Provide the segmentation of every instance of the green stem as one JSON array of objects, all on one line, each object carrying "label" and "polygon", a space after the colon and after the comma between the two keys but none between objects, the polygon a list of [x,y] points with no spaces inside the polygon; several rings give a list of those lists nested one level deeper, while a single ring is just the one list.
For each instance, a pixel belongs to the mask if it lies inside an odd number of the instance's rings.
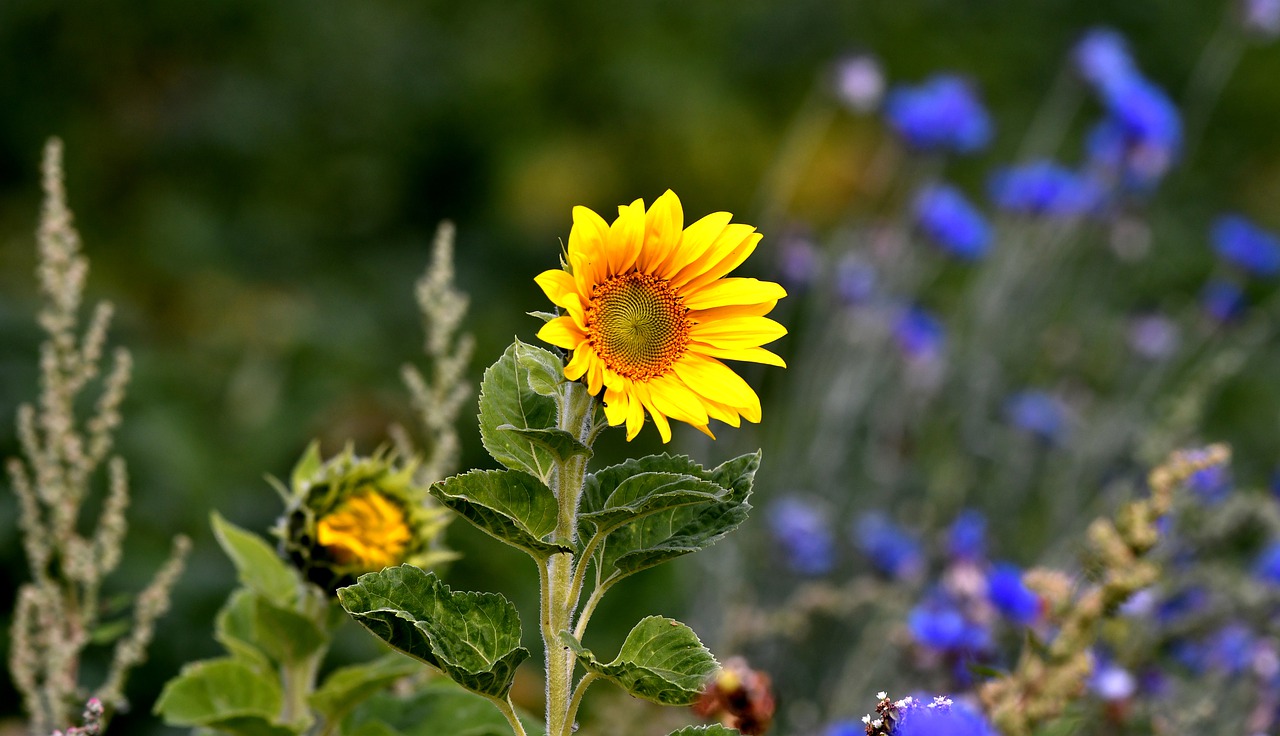
[{"label": "green stem", "polygon": [[515,711],[509,695],[504,699],[492,697],[490,699],[498,710],[506,717],[516,736],[527,736],[526,732]]},{"label": "green stem", "polygon": [[[573,594],[574,556],[571,552],[551,555],[546,564],[546,571],[542,578],[543,605],[546,611],[542,630],[546,659],[546,713],[547,735],[561,734],[568,723],[574,663],[574,656],[559,640],[560,633],[572,629],[576,600]],[[558,463],[553,479],[553,490],[558,501],[558,524],[553,538],[557,542],[571,546],[575,543],[577,510],[585,479],[586,457],[576,455]],[[581,383],[571,382],[566,384],[559,398],[558,428],[568,432],[584,443],[588,442],[592,429],[593,399]]]},{"label": "green stem", "polygon": [[315,682],[324,649],[317,653],[296,661],[282,664],[281,675],[284,699],[280,720],[285,724],[293,724],[306,719],[310,712],[309,697],[314,690]]},{"label": "green stem", "polygon": [[577,624],[573,633],[574,637],[580,641],[584,635],[586,627],[594,611],[600,600],[612,584],[612,578],[601,584],[597,584],[587,602],[584,606],[578,618]]},{"label": "green stem", "polygon": [[571,736],[573,728],[582,699],[587,689],[591,683],[598,679],[598,675],[593,672],[588,672],[578,683],[573,692],[571,700],[569,704],[568,715],[564,729],[560,736]]}]

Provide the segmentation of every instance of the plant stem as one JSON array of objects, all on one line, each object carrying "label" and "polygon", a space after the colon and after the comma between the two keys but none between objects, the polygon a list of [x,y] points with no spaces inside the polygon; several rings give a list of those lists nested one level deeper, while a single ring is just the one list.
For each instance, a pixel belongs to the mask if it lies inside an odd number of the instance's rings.
[{"label": "plant stem", "polygon": [[516,736],[527,736],[524,728],[514,710],[514,705],[511,703],[509,694],[505,699],[491,697],[490,699],[498,709],[506,718],[511,726]]},{"label": "plant stem", "polygon": [[591,683],[598,679],[598,675],[593,672],[588,672],[578,683],[573,692],[571,700],[569,704],[568,715],[564,728],[560,736],[571,736],[579,707],[580,707],[583,696]]},{"label": "plant stem", "polygon": [[[543,641],[546,654],[546,719],[548,736],[560,734],[565,730],[569,714],[574,658],[559,640],[560,633],[571,630],[576,598],[573,594],[574,556],[571,552],[551,555],[546,564],[546,573],[542,577],[543,606],[546,612],[542,628]],[[559,509],[554,541],[570,546],[575,542],[577,509],[584,483],[587,459],[579,454],[558,462],[553,484]],[[592,428],[593,400],[582,383],[571,382],[566,384],[559,398],[558,428],[568,432],[585,444],[589,441]]]}]

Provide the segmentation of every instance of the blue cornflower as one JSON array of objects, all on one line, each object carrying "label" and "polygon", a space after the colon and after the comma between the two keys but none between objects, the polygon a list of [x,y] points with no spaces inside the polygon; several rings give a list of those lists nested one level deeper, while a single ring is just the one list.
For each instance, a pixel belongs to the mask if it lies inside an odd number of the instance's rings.
[{"label": "blue cornflower", "polygon": [[827,517],[818,507],[800,497],[790,496],[775,501],[769,505],[766,514],[773,539],[781,547],[789,567],[796,572],[806,575],[819,575],[829,572],[834,565],[836,550],[835,539]]},{"label": "blue cornflower", "polygon": [[837,262],[835,272],[835,289],[838,296],[845,304],[854,305],[866,304],[874,296],[877,282],[877,272],[875,267],[854,253],[848,253]]},{"label": "blue cornflower", "polygon": [[1023,625],[1034,623],[1041,613],[1041,599],[1023,583],[1021,570],[1012,564],[1002,563],[994,566],[988,578],[987,598],[1002,615],[1011,621]]},{"label": "blue cornflower", "polygon": [[1082,216],[1093,211],[1102,203],[1103,192],[1093,180],[1052,162],[1043,160],[1020,166],[998,170],[989,180],[988,188],[991,198],[1000,209],[1013,213],[1062,217]]},{"label": "blue cornflower", "polygon": [[1255,578],[1272,585],[1280,585],[1280,541],[1273,541],[1260,553],[1253,566],[1253,574]]},{"label": "blue cornflower", "polygon": [[1212,227],[1211,234],[1215,253],[1228,262],[1254,275],[1268,277],[1280,274],[1280,239],[1274,234],[1257,226],[1244,217],[1237,215],[1228,215],[1219,218]]},{"label": "blue cornflower", "polygon": [[1181,148],[1182,124],[1177,107],[1163,90],[1143,78],[1135,77],[1107,89],[1104,100],[1111,117],[1118,124],[1131,150],[1131,165],[1157,177],[1169,168]]},{"label": "blue cornflower", "polygon": [[954,702],[948,707],[921,707],[903,713],[901,720],[894,731],[895,736],[1000,736],[997,730],[989,723],[981,712],[964,702]]},{"label": "blue cornflower", "polygon": [[936,590],[910,611],[907,620],[908,628],[916,642],[925,647],[949,653],[972,654],[988,651],[992,645],[992,635],[987,627],[970,620],[951,597]]},{"label": "blue cornflower", "polygon": [[986,146],[992,136],[992,125],[987,112],[968,83],[958,77],[950,75],[937,75],[914,87],[897,87],[888,96],[885,107],[888,122],[910,147],[927,151],[950,151],[965,153],[976,151]]},{"label": "blue cornflower", "polygon": [[1257,651],[1258,638],[1248,627],[1240,623],[1230,623],[1218,630],[1207,640],[1203,652],[1204,662],[1207,667],[1231,675],[1237,674],[1249,668],[1252,663]]},{"label": "blue cornflower", "polygon": [[985,558],[987,521],[983,513],[970,509],[963,512],[954,520],[947,533],[947,551],[950,557],[956,560],[975,562]]},{"label": "blue cornflower", "polygon": [[1175,592],[1156,607],[1156,620],[1160,625],[1165,626],[1182,621],[1203,611],[1210,603],[1210,593],[1201,586],[1193,586]]},{"label": "blue cornflower", "polygon": [[1187,485],[1202,501],[1212,504],[1222,501],[1230,494],[1233,486],[1230,474],[1227,468],[1221,465],[1215,465],[1195,472],[1188,478]]},{"label": "blue cornflower", "polygon": [[920,543],[888,518],[885,514],[878,512],[868,512],[856,520],[852,531],[856,547],[867,556],[876,570],[894,579],[901,579],[915,577],[923,572],[924,556]]},{"label": "blue cornflower", "polygon": [[1134,62],[1125,41],[1119,33],[1109,28],[1095,28],[1086,33],[1077,44],[1073,52],[1073,59],[1077,70],[1081,77],[1098,89],[1105,89],[1116,84],[1122,83],[1140,74]]},{"label": "blue cornflower", "polygon": [[991,238],[990,228],[981,213],[954,187],[942,185],[933,185],[922,190],[915,200],[914,211],[917,225],[934,243],[945,251],[965,260],[977,260],[987,252]]},{"label": "blue cornflower", "polygon": [[1026,390],[1011,395],[1005,403],[1004,410],[1007,420],[1015,426],[1049,443],[1056,443],[1064,439],[1068,430],[1066,410],[1059,400],[1046,392],[1037,390]]},{"label": "blue cornflower", "polygon": [[1240,287],[1229,281],[1215,279],[1208,282],[1201,291],[1201,304],[1206,314],[1212,319],[1220,323],[1232,322],[1242,316],[1246,308],[1245,296]]},{"label": "blue cornflower", "polygon": [[927,362],[940,358],[945,346],[946,335],[944,325],[932,314],[919,306],[913,306],[902,311],[894,326],[894,334],[900,350],[909,359]]},{"label": "blue cornflower", "polygon": [[1104,701],[1112,702],[1123,701],[1131,697],[1137,690],[1137,681],[1133,674],[1110,659],[1098,656],[1094,670],[1088,681],[1089,688]]}]

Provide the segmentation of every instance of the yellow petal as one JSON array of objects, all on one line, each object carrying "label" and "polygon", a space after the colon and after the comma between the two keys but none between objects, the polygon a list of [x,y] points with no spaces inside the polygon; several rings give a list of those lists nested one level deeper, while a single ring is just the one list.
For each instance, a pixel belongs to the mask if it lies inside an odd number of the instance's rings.
[{"label": "yellow petal", "polygon": [[654,423],[658,430],[664,444],[669,442],[671,438],[671,432],[669,423],[664,415],[657,409],[649,392],[647,384],[635,383],[633,387],[633,402],[637,397],[652,418]]},{"label": "yellow petal", "polygon": [[644,243],[646,223],[644,203],[642,199],[637,199],[630,206],[619,206],[619,215],[609,230],[609,246],[608,251],[609,275],[624,273],[634,265]]},{"label": "yellow petal", "polygon": [[586,375],[588,382],[588,390],[590,395],[594,396],[598,395],[603,386],[605,368],[602,361],[598,360],[594,360],[589,362],[589,368]]},{"label": "yellow petal", "polygon": [[616,391],[612,389],[606,389],[604,400],[604,410],[609,426],[617,426],[626,421],[629,405],[628,395],[623,391]]},{"label": "yellow petal", "polygon": [[655,268],[652,272],[665,278],[671,278],[687,265],[701,257],[723,232],[733,216],[726,212],[718,212],[707,215],[685,228],[678,243],[664,261]]},{"label": "yellow petal", "polygon": [[739,412],[735,409],[710,400],[704,397],[704,401],[709,417],[726,423],[735,428],[740,427],[741,424]]},{"label": "yellow petal", "polygon": [[628,442],[634,439],[638,434],[643,426],[644,418],[644,407],[638,396],[635,392],[634,386],[631,387],[628,410],[626,421],[627,431],[626,437]]},{"label": "yellow petal", "polygon": [[597,213],[586,207],[576,205],[573,209],[573,225],[569,237],[568,254],[578,292],[582,294],[589,294],[592,286],[607,278],[607,264],[606,247],[608,240],[609,226]]},{"label": "yellow petal", "polygon": [[747,383],[731,369],[715,359],[689,353],[674,364],[674,371],[681,380],[700,396],[734,409],[748,417],[761,415],[759,398]]},{"label": "yellow petal", "polygon": [[778,300],[786,296],[785,288],[776,283],[750,278],[724,278],[697,289],[684,288],[680,290],[686,307],[696,310],[727,306],[749,305]]},{"label": "yellow petal", "polygon": [[676,376],[667,375],[651,380],[646,383],[655,407],[661,413],[674,419],[694,425],[706,425],[709,418],[698,393],[682,382],[677,372]]},{"label": "yellow petal", "polygon": [[573,276],[562,269],[547,270],[535,277],[535,281],[542,289],[550,301],[559,306],[567,306],[565,296],[574,296],[578,294]]},{"label": "yellow petal", "polygon": [[646,214],[646,224],[645,241],[635,265],[639,271],[648,273],[665,260],[673,249],[679,244],[683,227],[683,213],[681,204],[678,198],[671,190],[668,190],[655,201]]},{"label": "yellow petal", "polygon": [[587,338],[580,332],[570,317],[564,316],[554,319],[544,324],[537,334],[538,338],[550,344],[567,349],[574,349]]},{"label": "yellow petal", "polygon": [[[710,283],[703,279],[703,275],[715,268],[719,268],[724,260],[742,249],[753,237],[758,238],[754,227],[739,223],[734,223],[726,226],[716,238],[695,258],[686,263],[680,270],[669,277],[673,285],[679,288],[689,285],[689,289],[698,288],[693,282],[697,281],[701,284]],[[719,269],[720,276],[728,273],[733,267]]]},{"label": "yellow petal", "polygon": [[733,348],[724,348],[712,346],[696,342],[691,342],[688,348],[689,352],[726,360],[735,360],[759,363],[786,368],[785,361],[777,355],[761,347]]},{"label": "yellow petal", "polygon": [[[701,288],[723,277],[738,267],[756,248],[762,237],[760,233],[753,233],[727,251],[717,252],[714,257],[709,255],[705,261],[705,267],[692,278],[684,281],[685,274],[681,274],[681,284],[673,280],[673,284],[689,289]],[[693,264],[691,268],[702,266],[702,264]]]},{"label": "yellow petal", "polygon": [[700,342],[722,348],[733,348],[756,347],[777,339],[787,334],[787,329],[774,320],[763,317],[739,317],[692,325],[690,329],[690,336],[693,341]]},{"label": "yellow petal", "polygon": [[582,344],[573,350],[572,357],[565,368],[565,377],[571,381],[575,381],[581,378],[587,371],[591,363],[598,359],[593,350],[588,344]]},{"label": "yellow petal", "polygon": [[[696,324],[739,317],[750,317],[763,316],[770,313],[777,303],[776,299],[758,304],[726,306],[709,309],[692,311],[689,315],[690,320]],[[579,324],[585,332],[585,322],[579,322]]]}]

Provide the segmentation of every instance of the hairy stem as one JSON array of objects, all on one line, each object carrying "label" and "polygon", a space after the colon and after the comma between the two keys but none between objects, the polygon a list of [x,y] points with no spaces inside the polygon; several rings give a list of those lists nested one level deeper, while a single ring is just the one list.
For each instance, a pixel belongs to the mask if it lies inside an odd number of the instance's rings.
[{"label": "hairy stem", "polygon": [[569,704],[568,715],[563,731],[557,736],[572,736],[573,728],[582,699],[587,689],[598,677],[594,672],[588,672],[578,683],[574,690]]}]

